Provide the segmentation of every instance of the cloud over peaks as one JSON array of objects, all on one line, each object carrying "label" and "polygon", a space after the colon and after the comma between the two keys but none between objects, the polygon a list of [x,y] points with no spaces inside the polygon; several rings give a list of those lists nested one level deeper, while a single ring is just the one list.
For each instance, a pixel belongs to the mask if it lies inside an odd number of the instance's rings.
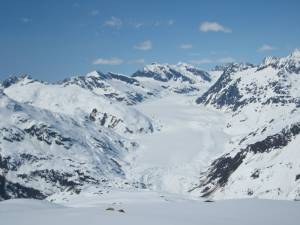
[{"label": "cloud over peaks", "polygon": [[268,44],[265,44],[263,45],[257,49],[257,51],[262,52],[276,50],[277,48],[273,46]]},{"label": "cloud over peaks", "polygon": [[184,43],[185,44],[181,44],[179,47],[179,48],[184,49],[191,49],[193,47],[192,44]]},{"label": "cloud over peaks", "polygon": [[122,20],[116,17],[112,16],[108,21],[107,19],[104,23],[104,27],[105,26],[113,28],[117,28],[117,29],[122,27],[123,23]]},{"label": "cloud over peaks", "polygon": [[147,50],[151,50],[152,48],[152,42],[150,40],[146,40],[146,41],[139,43],[134,46],[135,49],[146,51]]},{"label": "cloud over peaks", "polygon": [[222,25],[216,22],[212,22],[207,21],[200,23],[199,30],[202,32],[219,32],[230,33],[233,31],[230,28],[226,27],[225,27]]},{"label": "cloud over peaks", "polygon": [[98,58],[93,61],[93,64],[96,65],[118,65],[123,64],[124,61],[123,60],[119,58],[114,57],[112,58],[107,58],[109,59],[102,58]]}]

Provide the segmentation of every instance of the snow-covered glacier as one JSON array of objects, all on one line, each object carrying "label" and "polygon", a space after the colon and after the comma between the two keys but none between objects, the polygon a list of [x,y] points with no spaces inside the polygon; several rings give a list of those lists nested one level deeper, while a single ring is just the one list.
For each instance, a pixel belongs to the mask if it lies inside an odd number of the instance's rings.
[{"label": "snow-covered glacier", "polygon": [[300,167],[298,146],[300,129],[300,92],[298,88],[300,80],[300,51],[296,50],[289,55],[281,58],[268,57],[261,64],[235,63],[219,66],[212,70],[205,71],[184,63],[174,65],[153,63],[129,76],[119,74],[94,71],[84,76],[76,76],[53,83],[36,80],[28,76],[11,77],[1,82],[0,107],[0,199],[21,198],[45,199],[56,202],[68,202],[75,195],[100,195],[117,190],[134,192],[150,191],[210,200],[240,198],[260,198],[290,200],[298,200],[300,196]]}]

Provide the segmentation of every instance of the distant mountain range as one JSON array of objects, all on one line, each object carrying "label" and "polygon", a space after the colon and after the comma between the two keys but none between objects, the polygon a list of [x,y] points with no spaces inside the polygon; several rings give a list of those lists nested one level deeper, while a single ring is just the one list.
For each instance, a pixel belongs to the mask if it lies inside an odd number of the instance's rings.
[{"label": "distant mountain range", "polygon": [[[204,71],[190,65],[182,63],[175,65],[153,63],[129,76],[119,74],[94,71],[84,76],[73,77],[54,83],[49,83],[33,79],[29,76],[11,77],[1,82],[0,97],[0,200],[12,198],[25,198],[50,199],[65,198],[69,195],[91,191],[100,193],[114,189],[149,189],[166,192],[176,192],[215,199],[242,198],[300,199],[300,51],[296,50],[284,58],[268,57],[259,65],[233,63],[216,67],[214,70]],[[163,112],[160,105],[163,101],[165,105],[164,110],[169,108],[171,116],[181,112],[170,108],[173,103],[180,104],[188,114],[190,107],[196,107],[203,117],[200,122],[191,119],[192,114],[181,119],[193,129],[199,125],[206,133],[199,133],[200,139],[204,134],[215,135],[219,137],[204,140],[206,146],[212,146],[216,151],[208,152],[208,147],[199,146],[199,151],[189,163],[197,168],[193,173],[193,177],[186,173],[179,179],[173,179],[180,169],[175,165],[167,170],[162,167],[148,167],[140,173],[135,173],[136,160],[143,154],[143,138],[157,137],[162,132],[172,132],[160,116]],[[215,113],[222,122],[216,135],[213,125],[217,121],[212,120],[211,113]],[[169,148],[162,135],[161,154]],[[146,109],[157,102],[155,116]],[[203,166],[196,160],[196,156],[206,156]],[[182,182],[184,187],[180,189],[166,188],[168,186],[182,186]],[[187,149],[182,148],[181,157],[185,157]],[[196,143],[187,143],[186,147],[194,146]],[[157,185],[163,182],[170,185]],[[220,136],[224,142],[218,142]]]}]

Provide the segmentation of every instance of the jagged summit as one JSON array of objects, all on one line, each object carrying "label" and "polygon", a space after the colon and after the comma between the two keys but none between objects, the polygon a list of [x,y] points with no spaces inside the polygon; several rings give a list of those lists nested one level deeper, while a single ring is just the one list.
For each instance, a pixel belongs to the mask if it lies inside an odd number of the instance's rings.
[{"label": "jagged summit", "polygon": [[105,74],[100,71],[95,71],[97,70],[93,71],[92,71],[86,74],[85,77],[89,78],[87,77],[93,77],[98,78],[105,77]]},{"label": "jagged summit", "polygon": [[37,80],[32,80],[34,79],[30,76],[25,74],[25,75],[16,76],[14,75],[11,76],[1,82],[1,86],[5,88],[6,88],[16,83],[21,82],[26,83],[30,82],[35,81]]},{"label": "jagged summit", "polygon": [[198,81],[195,81],[199,78],[203,81],[211,81],[210,76],[208,73],[193,66],[185,63],[179,63],[175,65],[171,64],[164,64],[152,63],[154,64],[147,65],[141,70],[139,70],[132,75],[132,77],[144,77],[151,78],[155,80],[165,82],[172,81],[176,81],[187,82],[192,84]]},{"label": "jagged summit", "polygon": [[250,68],[255,67],[255,65],[251,63],[245,62],[233,62],[231,63],[227,63],[219,65],[217,65],[211,70],[214,71],[219,71],[223,72],[227,70],[242,70]]},{"label": "jagged summit", "polygon": [[[299,101],[297,87],[299,79],[295,76],[292,76],[293,73],[300,73],[300,66],[297,51],[285,57],[280,58],[274,57],[269,57],[265,58],[262,64],[258,66],[256,66],[249,64],[240,64],[234,63],[227,65],[219,80],[203,95],[195,101],[200,104],[211,104],[219,108],[229,108],[235,111],[244,106],[249,106],[250,103],[277,104],[279,103],[286,104],[290,103],[299,105]],[[273,71],[268,69],[273,68]]]},{"label": "jagged summit", "polygon": [[277,57],[272,56],[268,56],[264,58],[262,64],[262,65],[267,66],[268,65],[272,65],[278,62],[279,58]]},{"label": "jagged summit", "polygon": [[270,66],[276,69],[280,69],[282,74],[283,73],[287,72],[290,73],[295,73],[299,74],[300,72],[300,51],[299,49],[295,49],[295,50],[285,57],[274,57],[270,56],[265,58],[259,68],[260,69],[262,69],[268,66]]},{"label": "jagged summit", "polygon": [[289,56],[290,58],[299,59],[300,61],[300,49],[296,48]]}]

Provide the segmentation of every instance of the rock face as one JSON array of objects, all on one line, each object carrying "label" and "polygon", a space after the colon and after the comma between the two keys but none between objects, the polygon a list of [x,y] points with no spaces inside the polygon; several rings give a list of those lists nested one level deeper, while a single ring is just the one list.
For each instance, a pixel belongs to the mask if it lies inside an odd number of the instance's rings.
[{"label": "rock face", "polygon": [[240,78],[236,79],[232,77],[236,72],[247,70],[253,67],[253,65],[245,64],[241,64],[233,63],[224,68],[224,71],[220,78],[217,81],[209,90],[196,100],[196,103],[201,104],[205,104],[205,105],[209,104],[213,105],[217,108],[221,108],[226,106],[235,110],[241,105],[248,103],[246,102],[242,102],[241,100],[243,96],[240,92],[238,86],[241,80]]}]

